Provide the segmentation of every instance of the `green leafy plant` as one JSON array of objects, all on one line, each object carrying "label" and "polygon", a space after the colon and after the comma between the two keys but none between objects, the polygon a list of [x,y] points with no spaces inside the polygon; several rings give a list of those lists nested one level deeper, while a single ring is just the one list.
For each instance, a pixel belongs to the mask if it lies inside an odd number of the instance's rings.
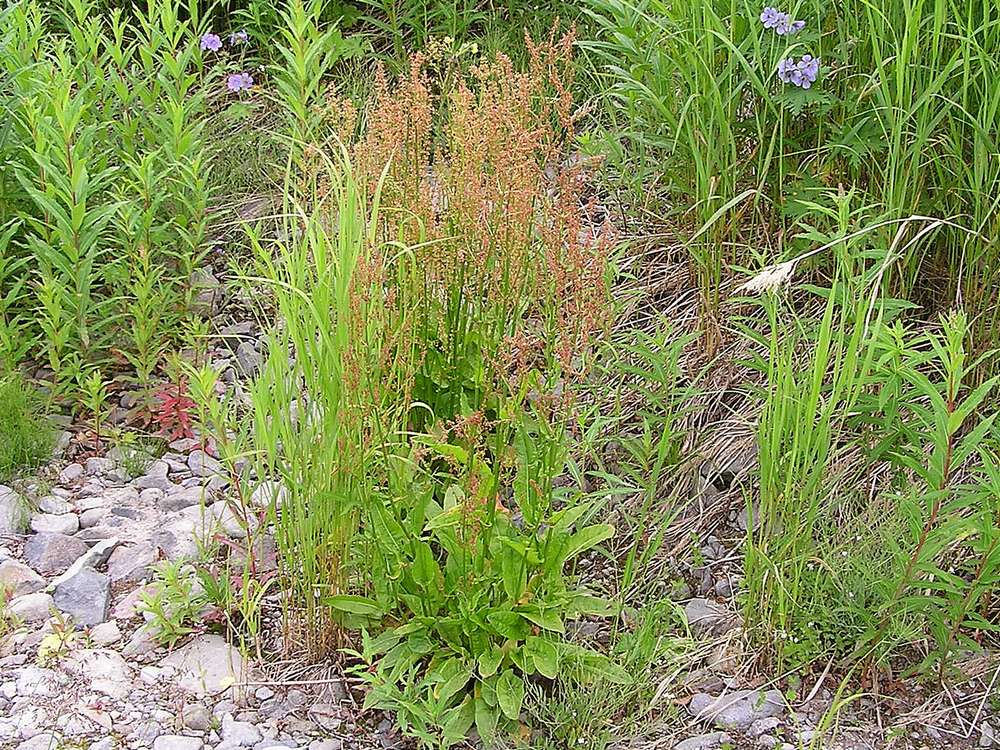
[{"label": "green leafy plant", "polygon": [[144,589],[140,597],[140,610],[148,615],[150,625],[158,641],[170,647],[187,635],[196,631],[201,622],[200,613],[208,602],[204,590],[199,584],[199,579],[194,570],[188,563],[165,560],[157,565],[153,583]]},{"label": "green leafy plant", "polygon": [[[411,454],[392,481],[400,494],[372,510],[378,553],[373,600],[335,599],[330,604],[346,611],[400,617],[402,623],[365,642],[360,657],[369,666],[380,655],[373,669],[358,670],[373,686],[366,704],[395,710],[403,729],[427,743],[455,744],[475,725],[481,737],[490,738],[518,724],[527,680],[542,678],[553,681],[566,672],[628,681],[604,655],[565,640],[566,619],[608,616],[614,609],[564,573],[568,563],[610,538],[614,529],[604,524],[577,526],[588,506],[575,503],[553,508],[552,480],[564,467],[563,433],[541,409],[521,421],[512,403],[509,448],[501,436],[493,454],[508,457],[492,464],[478,441],[439,443],[427,438],[417,440],[416,455],[426,451],[423,462]],[[501,504],[502,478],[511,473],[511,509]]]},{"label": "green leafy plant", "polygon": [[[926,353],[914,346],[915,356],[903,374],[908,386],[905,405],[909,418],[904,419],[905,442],[893,459],[917,479],[899,498],[900,513],[906,521],[906,532],[893,546],[896,574],[886,580],[877,623],[862,643],[878,647],[893,618],[921,614],[927,621],[940,650],[936,656],[942,669],[962,628],[994,630],[998,627],[976,612],[975,606],[996,575],[998,538],[996,523],[996,467],[988,446],[995,446],[994,425],[996,412],[980,416],[979,409],[999,380],[1000,376],[968,390],[969,374],[974,368],[966,353],[970,322],[962,312],[955,312],[941,319],[941,333],[925,336]],[[982,457],[984,486],[968,486],[956,482],[955,473],[969,461]],[[971,545],[969,556],[958,552],[967,543]]]},{"label": "green leafy plant", "polygon": [[93,431],[94,443],[94,448],[99,450],[101,446],[101,429],[103,421],[106,416],[107,404],[109,396],[108,387],[109,383],[105,381],[99,369],[93,369],[85,378],[82,374],[78,376],[78,386],[80,394],[80,401],[89,414]]}]

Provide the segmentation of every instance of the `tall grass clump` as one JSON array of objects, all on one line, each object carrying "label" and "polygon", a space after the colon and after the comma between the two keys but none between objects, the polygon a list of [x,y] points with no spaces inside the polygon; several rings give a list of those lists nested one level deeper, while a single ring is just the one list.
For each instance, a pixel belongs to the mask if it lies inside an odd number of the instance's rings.
[{"label": "tall grass clump", "polygon": [[961,310],[942,317],[936,329],[923,333],[906,325],[899,315],[911,305],[878,293],[891,259],[904,257],[910,242],[898,241],[882,252],[858,251],[872,241],[867,231],[861,240],[844,227],[831,244],[838,269],[854,269],[836,276],[830,288],[811,288],[825,297],[821,319],[797,316],[771,291],[765,302],[769,329],[764,366],[767,388],[758,428],[759,496],[749,499],[744,616],[780,664],[804,664],[821,657],[861,657],[879,663],[921,634],[929,633],[936,645],[926,662],[944,670],[956,641],[977,629],[991,629],[988,601],[983,600],[983,579],[995,580],[997,500],[991,483],[998,444],[994,413],[983,409],[996,385],[995,379],[978,384],[971,375],[982,363],[969,356],[970,322]]},{"label": "tall grass clump", "polygon": [[[711,222],[710,246],[738,248],[760,239],[778,259],[806,249],[789,229],[825,189],[840,185],[857,190],[863,202],[884,218],[899,219],[916,214],[949,218],[970,231],[941,231],[927,248],[911,248],[892,273],[888,290],[935,309],[960,298],[968,307],[980,340],[996,326],[997,299],[985,291],[995,288],[997,263],[998,116],[996,77],[1000,46],[1000,16],[995,8],[949,0],[920,0],[883,4],[855,0],[832,5],[812,1],[781,8],[800,23],[788,29],[765,22],[759,6],[742,0],[681,2],[594,0],[589,7],[602,32],[591,46],[607,77],[613,109],[628,113],[621,135],[636,146],[637,159],[656,168],[634,168],[647,184],[659,180],[662,209],[695,229]],[[703,296],[712,301],[720,295],[719,260],[692,246],[692,257]],[[750,254],[734,250],[722,262],[746,264]],[[799,77],[798,66],[812,58],[806,79]],[[742,200],[749,190],[755,197],[751,205]],[[719,216],[718,207],[736,208]],[[627,160],[620,169],[634,170]]]},{"label": "tall grass clump", "polygon": [[42,397],[29,386],[19,374],[0,370],[0,484],[7,481],[20,471],[34,468],[45,462],[51,454],[54,435],[45,420]]}]

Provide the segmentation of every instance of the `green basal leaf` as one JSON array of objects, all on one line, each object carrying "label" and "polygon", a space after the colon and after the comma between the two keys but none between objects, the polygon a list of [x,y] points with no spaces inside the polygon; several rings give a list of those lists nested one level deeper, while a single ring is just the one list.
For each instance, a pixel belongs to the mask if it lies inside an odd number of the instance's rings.
[{"label": "green basal leaf", "polygon": [[483,697],[475,698],[475,724],[478,734],[485,740],[490,741],[495,736],[498,720],[498,712],[496,706],[490,706]]},{"label": "green basal leaf", "polygon": [[527,605],[515,609],[515,611],[528,621],[543,629],[562,634],[565,632],[565,627],[559,613],[553,610],[546,610],[536,605]]},{"label": "green basal leaf", "polygon": [[490,677],[497,672],[503,660],[503,651],[498,647],[494,646],[488,651],[484,652],[479,655],[478,662],[479,674],[485,679]]},{"label": "green basal leaf", "polygon": [[352,614],[372,616],[381,616],[383,613],[378,603],[373,600],[364,597],[352,595],[336,595],[324,599],[324,603],[334,609]]},{"label": "green basal leaf", "polygon": [[497,679],[496,690],[499,706],[504,715],[515,722],[519,719],[525,691],[523,680],[511,670],[507,670]]},{"label": "green basal leaf", "polygon": [[557,651],[553,643],[546,638],[531,636],[526,641],[524,648],[531,657],[538,672],[549,679],[555,679],[558,673],[559,660]]}]

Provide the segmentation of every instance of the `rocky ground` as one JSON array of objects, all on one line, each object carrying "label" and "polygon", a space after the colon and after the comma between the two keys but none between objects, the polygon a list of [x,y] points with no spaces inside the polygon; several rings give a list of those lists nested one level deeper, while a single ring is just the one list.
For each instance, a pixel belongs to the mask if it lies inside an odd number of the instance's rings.
[{"label": "rocky ground", "polygon": [[[217,622],[198,623],[169,650],[156,637],[155,617],[141,606],[143,592],[154,590],[153,569],[162,560],[180,562],[201,557],[209,540],[230,540],[236,548],[247,531],[225,499],[229,484],[218,463],[192,438],[171,442],[162,456],[139,467],[119,448],[96,456],[80,450],[80,430],[63,431],[53,462],[36,480],[14,488],[0,486],[0,589],[7,590],[6,616],[0,620],[0,747],[21,750],[185,750],[390,748],[404,745],[387,718],[358,711],[359,694],[333,669],[298,673],[291,679],[270,661],[251,660],[229,641]],[[711,536],[675,571],[688,581],[670,595],[682,604],[698,648],[682,674],[666,675],[653,703],[671,707],[643,738],[633,737],[619,746],[706,750],[728,747],[793,749],[819,746],[816,738],[831,736],[822,718],[837,699],[837,676],[825,672],[811,684],[790,687],[786,679],[763,680],[754,671],[731,597],[739,585],[738,539],[745,531],[745,519],[731,513],[732,541]],[[886,697],[854,691],[828,748],[1000,747],[1000,662],[977,656],[967,667],[968,683],[943,692],[937,688]],[[259,367],[260,355],[249,324],[237,324],[225,330],[211,356],[230,384]],[[260,507],[281,491],[275,484],[262,483],[249,498]]]},{"label": "rocky ground", "polygon": [[[6,544],[0,548],[0,584],[11,593],[7,608],[13,621],[0,646],[0,747],[33,750],[63,748],[184,750],[293,747],[314,750],[399,746],[388,722],[378,717],[374,725],[359,720],[350,686],[338,680],[269,681],[265,665],[252,663],[220,633],[197,632],[170,651],[157,643],[149,616],[138,606],[156,561],[194,559],[201,543],[215,533],[238,538],[246,533],[222,498],[227,480],[218,474],[218,465],[191,440],[180,440],[138,477],[128,478],[113,455],[54,465],[52,486],[32,485],[27,496],[6,487],[0,488],[0,520]],[[678,750],[730,747],[808,748],[834,698],[834,681],[802,688],[809,700],[792,701],[774,685],[758,684],[740,670],[746,662],[738,619],[719,590],[732,575],[723,564],[710,581],[699,573],[710,561],[728,559],[719,541],[707,545],[694,571],[702,595],[688,599],[684,609],[694,635],[704,647],[703,665],[664,689],[664,700],[684,707],[679,721],[661,731]],[[979,676],[950,695],[955,705],[925,706],[925,719],[892,744],[899,747],[1000,747],[990,695],[988,663]],[[857,720],[867,707],[875,723],[876,702],[865,698],[833,747],[872,748],[885,747],[887,733]]]},{"label": "rocky ground", "polygon": [[197,557],[201,544],[216,533],[237,537],[246,534],[227,504],[216,495],[225,483],[212,460],[191,441],[179,441],[140,476],[129,480],[113,458],[102,457],[62,465],[55,484],[37,497],[26,497],[8,487],[0,487],[0,521],[6,544],[0,548],[0,586],[9,591],[8,630],[0,646],[0,747],[37,750],[72,747],[177,750],[290,747],[329,750],[394,742],[390,731],[365,732],[366,741],[360,741],[348,707],[338,705],[348,693],[341,683],[272,689],[267,678],[219,633],[198,632],[169,652],[157,642],[151,616],[142,612],[141,595],[151,584],[152,567],[161,559],[178,561]]}]

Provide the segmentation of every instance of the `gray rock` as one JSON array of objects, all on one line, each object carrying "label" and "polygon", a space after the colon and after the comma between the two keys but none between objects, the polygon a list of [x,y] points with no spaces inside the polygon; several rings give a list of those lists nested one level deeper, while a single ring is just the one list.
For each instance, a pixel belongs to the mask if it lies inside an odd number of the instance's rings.
[{"label": "gray rock", "polygon": [[115,506],[111,508],[111,516],[132,520],[140,520],[142,516],[141,511],[130,506]]},{"label": "gray rock", "polygon": [[189,487],[185,488],[175,486],[175,488],[164,496],[160,502],[160,506],[164,511],[172,512],[195,506],[201,505],[204,499],[205,493],[200,486]]},{"label": "gray rock", "polygon": [[113,620],[99,624],[91,629],[89,634],[92,641],[95,645],[103,647],[113,644],[121,640],[122,635],[117,622]]},{"label": "gray rock", "polygon": [[133,633],[128,642],[122,649],[121,654],[128,658],[132,658],[145,655],[155,651],[158,646],[155,636],[155,631],[150,625],[144,624]]},{"label": "gray rock", "polygon": [[195,737],[188,737],[177,735],[161,735],[154,740],[153,745],[153,750],[201,750],[204,745],[202,739]]},{"label": "gray rock", "polygon": [[757,737],[772,732],[777,729],[781,722],[779,718],[775,716],[758,719],[752,722],[747,732],[750,737]]},{"label": "gray rock", "polygon": [[213,504],[209,510],[217,521],[219,528],[228,536],[235,539],[242,539],[247,537],[249,528],[251,532],[256,530],[261,523],[254,512],[248,512],[245,519],[232,508],[229,502],[221,500]]},{"label": "gray rock", "polygon": [[114,738],[106,737],[90,744],[89,750],[115,750],[117,746]]},{"label": "gray rock", "polygon": [[154,547],[146,545],[123,545],[118,547],[112,552],[108,562],[108,572],[113,582],[121,581],[136,582],[148,577],[157,558],[157,552]]},{"label": "gray rock", "polygon": [[152,538],[152,543],[161,549],[167,558],[173,561],[193,559],[198,557],[202,545],[214,534],[217,527],[216,519],[209,510],[200,506],[192,506],[177,512],[168,520]]},{"label": "gray rock", "polygon": [[208,731],[211,727],[213,719],[212,713],[204,706],[199,704],[194,704],[185,707],[182,713],[182,719],[185,727],[191,730],[198,731]]},{"label": "gray rock", "polygon": [[237,368],[245,377],[252,377],[258,372],[263,362],[263,358],[250,342],[244,341],[239,344],[236,353]]},{"label": "gray rock", "polygon": [[231,349],[235,349],[241,341],[245,340],[251,337],[254,329],[254,324],[250,321],[241,321],[225,326],[219,330],[218,335],[222,342]]},{"label": "gray rock", "polygon": [[732,585],[728,576],[725,576],[715,581],[714,590],[716,596],[727,599],[731,597],[733,593]]},{"label": "gray rock", "polygon": [[59,750],[60,746],[60,736],[52,732],[42,732],[26,740],[17,745],[17,750]]},{"label": "gray rock", "polygon": [[64,499],[55,495],[46,495],[39,500],[38,505],[39,510],[47,514],[60,515],[69,513],[72,510],[70,504]]},{"label": "gray rock", "polygon": [[88,551],[88,545],[84,540],[58,533],[39,533],[30,537],[25,544],[23,550],[23,556],[34,569],[44,575],[52,575],[64,572],[71,564]]},{"label": "gray rock", "polygon": [[26,500],[9,487],[0,484],[0,535],[22,534],[27,529],[30,517],[30,512]]},{"label": "gray rock", "polygon": [[38,513],[33,516],[31,522],[31,529],[38,533],[50,533],[71,535],[79,530],[79,521],[76,515],[67,513],[68,514],[57,515],[42,513]]},{"label": "gray rock", "polygon": [[124,699],[132,690],[133,672],[122,656],[113,650],[105,649],[84,649],[70,653],[64,664],[67,671],[78,678],[89,682],[91,689],[119,700]]},{"label": "gray rock", "polygon": [[258,485],[251,494],[250,503],[254,508],[266,509],[273,503],[275,507],[280,509],[282,505],[287,499],[288,495],[288,491],[282,483],[271,480],[265,480]]},{"label": "gray rock", "polygon": [[726,732],[715,732],[696,736],[685,739],[673,746],[673,750],[712,750],[720,747],[724,744],[731,743],[732,739]]},{"label": "gray rock", "polygon": [[101,493],[101,504],[105,506],[110,506],[114,505],[123,506],[133,506],[138,502],[140,495],[139,491],[136,487],[129,485],[120,487],[104,489]]},{"label": "gray rock", "polygon": [[196,438],[190,437],[184,437],[170,442],[168,446],[171,451],[177,454],[186,453],[196,448],[200,445],[200,441]]},{"label": "gray rock", "polygon": [[221,729],[221,735],[224,741],[232,745],[243,747],[254,745],[262,740],[262,736],[260,732],[254,725],[244,721],[238,721],[233,718],[231,714],[227,714],[223,717]]},{"label": "gray rock", "polygon": [[193,314],[206,317],[212,314],[221,298],[221,284],[210,267],[193,269],[189,278],[189,284],[194,293],[190,306],[190,310]]},{"label": "gray rock", "polygon": [[111,474],[115,469],[115,460],[105,457],[91,457],[86,460],[85,467],[85,471],[87,475],[96,476]]},{"label": "gray rock", "polygon": [[53,599],[50,594],[38,591],[14,598],[8,605],[8,611],[20,620],[29,623],[38,622],[49,618],[53,605]]},{"label": "gray rock", "polygon": [[739,619],[737,615],[724,607],[706,599],[694,598],[685,605],[685,612],[692,634],[696,636],[715,635],[720,635],[739,627]]},{"label": "gray rock", "polygon": [[39,591],[45,587],[45,579],[25,564],[13,559],[8,559],[0,563],[0,588],[8,592],[14,597],[19,597]]},{"label": "gray rock", "polygon": [[78,463],[70,463],[60,472],[59,477],[60,483],[66,485],[74,483],[83,477],[85,472],[83,466]]},{"label": "gray rock", "polygon": [[79,524],[81,529],[88,529],[100,524],[107,512],[105,508],[98,507],[89,509],[82,512],[79,516]]},{"label": "gray rock", "polygon": [[246,675],[246,669],[242,655],[221,636],[212,634],[204,634],[196,637],[183,646],[167,656],[160,662],[161,666],[172,666],[179,672],[178,685],[181,689],[195,694],[214,695],[243,681]]},{"label": "gray rock", "polygon": [[150,720],[144,720],[137,723],[126,738],[132,743],[132,747],[141,747],[146,746],[154,742],[162,733],[162,729],[157,721]]},{"label": "gray rock", "polygon": [[59,585],[75,576],[85,568],[96,568],[103,565],[119,542],[117,538],[111,537],[97,542],[75,561],[66,571],[51,582],[46,590],[54,591]]},{"label": "gray rock", "polygon": [[76,624],[91,626],[99,624],[107,620],[110,600],[110,578],[90,568],[83,568],[72,577],[56,586],[54,593],[54,603],[59,610],[71,616]]},{"label": "gray rock", "polygon": [[738,729],[748,728],[756,721],[772,717],[780,717],[786,713],[786,704],[782,695],[779,691],[740,690],[717,697],[702,693],[694,695],[688,705],[688,710],[695,718],[709,721],[720,727]]},{"label": "gray rock", "polygon": [[191,452],[188,457],[187,466],[193,475],[201,477],[207,477],[225,473],[222,464],[216,459],[208,454],[204,450],[198,449]]},{"label": "gray rock", "polygon": [[67,430],[59,430],[56,434],[56,438],[54,442],[52,454],[53,458],[58,458],[64,456],[70,445],[72,440],[72,433]]},{"label": "gray rock", "polygon": [[980,734],[979,747],[986,748],[994,747],[1000,743],[1000,736],[988,721],[982,721],[979,728]]},{"label": "gray rock", "polygon": [[174,483],[170,481],[168,477],[169,467],[167,463],[161,460],[156,460],[147,469],[144,475],[134,480],[132,484],[139,489],[159,489],[167,492],[175,487]]}]

